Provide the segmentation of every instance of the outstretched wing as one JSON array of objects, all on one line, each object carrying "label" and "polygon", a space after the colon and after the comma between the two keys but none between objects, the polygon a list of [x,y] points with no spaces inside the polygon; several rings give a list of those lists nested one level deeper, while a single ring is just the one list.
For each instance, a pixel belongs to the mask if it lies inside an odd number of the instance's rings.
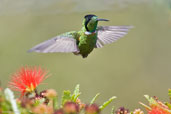
[{"label": "outstretched wing", "polygon": [[67,53],[72,52],[79,52],[79,50],[77,46],[76,41],[75,39],[69,36],[57,36],[49,40],[43,42],[30,49],[28,52],[37,52],[46,53],[61,52]]},{"label": "outstretched wing", "polygon": [[97,30],[98,30],[98,38],[96,44],[96,48],[100,48],[104,46],[105,44],[109,44],[116,41],[122,37],[126,35],[130,28],[134,28],[131,26],[99,26]]}]

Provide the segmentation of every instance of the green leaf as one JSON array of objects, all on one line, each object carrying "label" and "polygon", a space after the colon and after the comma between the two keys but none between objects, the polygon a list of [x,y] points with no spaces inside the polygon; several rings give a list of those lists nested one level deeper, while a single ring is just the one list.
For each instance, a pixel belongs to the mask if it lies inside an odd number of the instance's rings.
[{"label": "green leaf", "polygon": [[113,105],[111,112],[111,114],[114,114],[114,111],[115,109]]},{"label": "green leaf", "polygon": [[5,91],[4,90],[6,100],[8,100],[11,104],[12,108],[14,112],[14,114],[20,114],[20,110],[19,112],[16,101],[14,98],[14,95],[12,91],[8,88],[6,88]]},{"label": "green leaf", "polygon": [[93,99],[91,100],[90,104],[93,104],[97,98],[100,94],[101,93],[97,93]]},{"label": "green leaf", "polygon": [[64,105],[66,101],[71,101],[71,92],[68,90],[63,92],[62,101],[62,105]]},{"label": "green leaf", "polygon": [[[12,111],[11,103],[10,102],[6,100],[7,101],[4,101],[0,103],[0,107],[3,112],[7,112],[10,113],[11,112],[12,113],[11,109]],[[3,113],[6,114],[8,113]]]},{"label": "green leaf", "polygon": [[169,89],[168,92],[169,98],[171,102],[171,89]]},{"label": "green leaf", "polygon": [[144,96],[150,103],[150,99],[149,95],[144,95]]},{"label": "green leaf", "polygon": [[152,97],[147,96],[149,95],[144,95],[144,97],[148,100],[150,105],[152,104],[157,105],[156,99],[155,101]]},{"label": "green leaf", "polygon": [[77,84],[73,93],[72,97],[72,101],[76,102],[76,101],[78,97],[81,93],[79,91],[79,84]]},{"label": "green leaf", "polygon": [[58,97],[54,97],[56,98],[53,98],[53,109],[56,109],[54,110],[58,109]]},{"label": "green leaf", "polygon": [[171,104],[167,102],[164,104],[167,105],[170,110],[171,108]]},{"label": "green leaf", "polygon": [[151,110],[151,107],[150,107],[146,105],[141,102],[138,103],[140,104],[146,108],[147,110]]},{"label": "green leaf", "polygon": [[115,99],[116,99],[116,96],[114,96],[107,101],[103,103],[104,104],[99,107],[100,109],[101,110],[102,110],[108,105]]}]

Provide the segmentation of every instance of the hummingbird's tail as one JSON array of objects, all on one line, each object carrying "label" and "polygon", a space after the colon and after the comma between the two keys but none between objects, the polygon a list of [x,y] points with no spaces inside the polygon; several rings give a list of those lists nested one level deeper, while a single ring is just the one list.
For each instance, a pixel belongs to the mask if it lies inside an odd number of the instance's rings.
[{"label": "hummingbird's tail", "polygon": [[83,58],[87,58],[89,56],[87,55],[82,55]]},{"label": "hummingbird's tail", "polygon": [[83,55],[78,52],[73,52],[73,54],[79,56],[80,54],[83,58],[87,58],[89,56],[87,55]]}]

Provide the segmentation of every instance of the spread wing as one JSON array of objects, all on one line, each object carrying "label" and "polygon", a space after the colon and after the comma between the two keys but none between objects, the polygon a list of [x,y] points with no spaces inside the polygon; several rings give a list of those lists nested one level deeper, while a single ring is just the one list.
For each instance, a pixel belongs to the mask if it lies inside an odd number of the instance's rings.
[{"label": "spread wing", "polygon": [[61,52],[67,53],[72,52],[79,52],[79,50],[76,43],[76,40],[70,36],[57,36],[49,40],[43,42],[30,49],[28,52],[37,52],[46,53]]},{"label": "spread wing", "polygon": [[98,38],[96,44],[96,48],[100,48],[104,46],[105,44],[109,44],[116,41],[126,35],[130,28],[134,28],[131,26],[99,26],[97,30],[98,30]]}]

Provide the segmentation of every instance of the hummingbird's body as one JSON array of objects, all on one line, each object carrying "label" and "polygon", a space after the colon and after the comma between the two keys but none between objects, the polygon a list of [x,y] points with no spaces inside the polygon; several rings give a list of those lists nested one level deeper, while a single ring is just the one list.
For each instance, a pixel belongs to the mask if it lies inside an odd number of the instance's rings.
[{"label": "hummingbird's body", "polygon": [[103,45],[111,43],[124,36],[131,27],[129,26],[101,26],[97,27],[98,23],[98,21],[109,21],[105,19],[98,19],[97,16],[93,15],[86,15],[83,21],[82,28],[80,31],[73,31],[62,34],[44,42],[36,46],[29,50],[29,52],[33,52],[32,51],[45,53],[52,52],[72,52],[77,55],[82,55],[83,58],[87,57],[93,50],[95,48],[99,48],[103,47]]},{"label": "hummingbird's body", "polygon": [[79,50],[80,50],[79,54],[81,54],[84,58],[88,56],[88,55],[94,48],[96,44],[97,38],[97,33],[88,34],[88,35],[84,33],[86,32],[83,31],[81,32],[80,33],[80,34],[78,46]]}]

